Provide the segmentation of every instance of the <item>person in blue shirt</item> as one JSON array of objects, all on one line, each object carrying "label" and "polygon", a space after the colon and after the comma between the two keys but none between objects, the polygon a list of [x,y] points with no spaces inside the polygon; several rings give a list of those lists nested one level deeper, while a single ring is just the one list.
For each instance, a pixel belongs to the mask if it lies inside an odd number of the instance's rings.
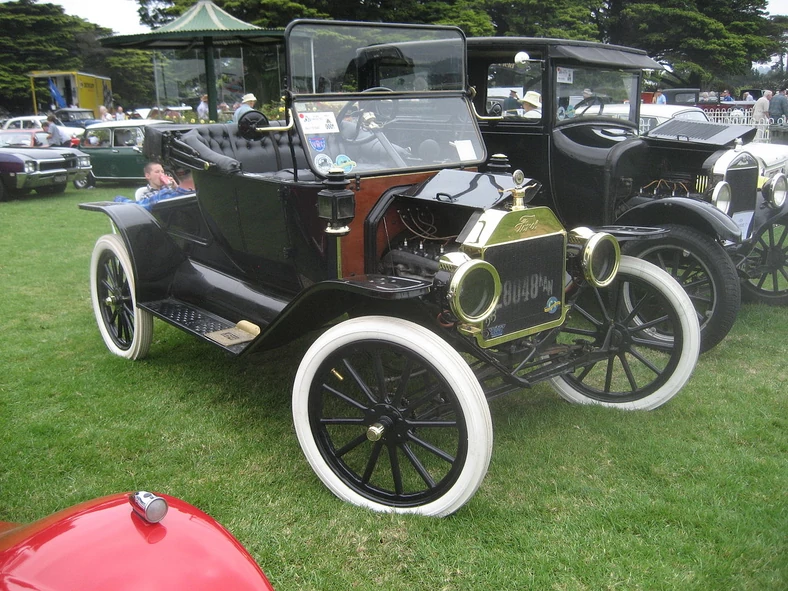
[{"label": "person in blue shirt", "polygon": [[734,100],[727,89],[723,91],[721,95],[721,101],[732,101]]},{"label": "person in blue shirt", "polygon": [[652,102],[656,104],[667,104],[666,98],[663,93],[662,89],[658,88],[657,88],[654,94]]},{"label": "person in blue shirt", "polygon": [[234,123],[237,123],[241,116],[245,113],[253,110],[257,100],[254,94],[248,93],[242,97],[242,103],[234,113],[233,120]]}]

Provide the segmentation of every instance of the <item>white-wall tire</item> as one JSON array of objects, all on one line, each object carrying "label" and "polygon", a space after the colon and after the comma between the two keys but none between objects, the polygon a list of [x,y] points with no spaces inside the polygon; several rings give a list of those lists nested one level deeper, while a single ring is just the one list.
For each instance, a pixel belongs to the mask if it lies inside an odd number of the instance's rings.
[{"label": "white-wall tire", "polygon": [[[340,499],[375,511],[445,516],[458,510],[475,494],[487,471],[492,449],[492,424],[488,404],[478,380],[462,357],[436,334],[407,320],[381,316],[366,316],[345,321],[327,330],[308,350],[299,367],[293,389],[292,411],[297,437],[308,462],[322,482]],[[382,429],[378,441],[374,439],[376,427]],[[420,476],[420,468],[428,477]]]},{"label": "white-wall tire", "polygon": [[[561,338],[566,342],[585,340],[590,348],[609,355],[562,376],[551,379],[551,385],[565,399],[575,403],[596,404],[628,410],[649,410],[659,407],[677,394],[690,378],[698,358],[700,347],[700,333],[696,312],[686,292],[669,274],[649,262],[623,255],[616,280],[610,287],[597,290],[587,287],[589,297],[580,299],[563,329]],[[664,338],[669,333],[673,338]]]},{"label": "white-wall tire", "polygon": [[132,360],[140,359],[146,356],[149,350],[153,335],[153,317],[151,313],[136,306],[135,281],[130,255],[120,235],[102,235],[95,244],[91,260],[91,300],[98,327],[105,344],[112,353],[121,357]]}]

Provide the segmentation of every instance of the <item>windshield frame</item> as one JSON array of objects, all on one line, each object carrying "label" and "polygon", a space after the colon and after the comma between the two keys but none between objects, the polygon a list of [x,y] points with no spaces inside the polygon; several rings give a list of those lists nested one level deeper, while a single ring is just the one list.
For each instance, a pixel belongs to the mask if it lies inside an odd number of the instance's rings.
[{"label": "windshield frame", "polygon": [[[387,82],[396,78],[393,73],[400,67],[404,84],[389,89],[399,92],[450,91],[465,91],[467,86],[467,62],[466,39],[462,30],[456,27],[432,25],[413,25],[300,19],[291,23],[285,30],[286,56],[286,88],[289,96],[327,94],[351,94],[383,86]],[[391,73],[386,79],[382,72],[386,69]],[[364,44],[363,39],[370,39],[369,43]]]}]

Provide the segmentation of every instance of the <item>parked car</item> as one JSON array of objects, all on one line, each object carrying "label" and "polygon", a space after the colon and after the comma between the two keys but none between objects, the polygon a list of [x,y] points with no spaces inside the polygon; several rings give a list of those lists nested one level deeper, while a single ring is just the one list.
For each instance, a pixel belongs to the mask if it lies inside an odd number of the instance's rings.
[{"label": "parked car", "polygon": [[42,129],[29,128],[27,129],[16,129],[0,130],[0,147],[45,147],[49,146],[49,134]]},{"label": "parked car", "polygon": [[79,147],[91,156],[92,171],[86,178],[75,181],[75,187],[82,188],[95,185],[96,181],[145,182],[143,169],[147,161],[140,149],[143,143],[145,127],[149,125],[170,124],[166,121],[140,119],[140,120],[112,121],[94,124],[87,127]]},{"label": "parked car", "polygon": [[[749,147],[739,148],[756,134],[753,127],[674,119],[640,136],[641,112],[648,112],[639,100],[642,70],[662,67],[640,50],[596,43],[555,39],[498,37],[468,39],[470,83],[477,89],[474,101],[488,152],[507,154],[512,166],[545,183],[535,202],[553,206],[564,224],[597,226],[607,224],[658,226],[671,230],[667,236],[655,241],[627,243],[624,250],[657,263],[682,282],[693,301],[701,324],[704,351],[720,342],[732,327],[740,305],[741,289],[761,301],[788,303],[786,260],[782,247],[788,206],[785,202],[786,184],[784,163],[761,167]],[[501,116],[486,97],[498,94],[500,87],[537,91],[542,97],[541,118],[531,119]],[[572,98],[585,88],[612,98],[612,104],[590,103],[579,109],[572,108]],[[613,115],[615,109],[627,110],[626,119]]]},{"label": "parked car", "polygon": [[9,118],[3,122],[3,129],[18,129],[41,128],[43,123],[43,122],[47,120],[47,115],[33,115],[29,116],[22,116]]},{"label": "parked car", "polygon": [[71,107],[58,109],[54,112],[55,116],[59,118],[65,126],[85,128],[89,125],[102,122],[97,118],[91,109],[86,109]]},{"label": "parked car", "polygon": [[272,591],[271,585],[252,557],[226,529],[206,513],[178,498],[141,491],[136,491],[94,499],[63,510],[30,524],[0,522],[0,590],[65,591],[77,589],[83,591],[170,591],[174,589],[188,589],[192,591],[213,591],[221,588],[236,591]]},{"label": "parked car", "polygon": [[303,357],[294,382],[292,404],[296,434],[310,465],[323,483],[340,499],[379,511],[444,515],[457,511],[475,494],[487,470],[492,446],[492,424],[487,400],[546,381],[566,400],[632,410],[656,408],[672,398],[689,379],[699,353],[699,328],[688,296],[668,274],[643,260],[619,255],[619,244],[612,234],[641,239],[653,233],[636,229],[597,231],[581,226],[567,232],[549,208],[529,205],[540,184],[519,173],[477,172],[488,159],[466,88],[465,37],[458,28],[303,20],[289,24],[284,34],[288,84],[285,121],[268,121],[261,112],[250,111],[236,123],[146,128],[145,155],[192,171],[197,193],[160,200],[148,210],[135,203],[84,203],[81,207],[109,215],[117,232],[98,238],[91,260],[91,297],[100,334],[111,353],[132,360],[144,357],[151,347],[154,316],[237,356],[276,347],[315,330],[323,331]]},{"label": "parked car", "polygon": [[39,194],[54,194],[63,192],[69,181],[78,181],[87,177],[91,169],[89,156],[76,149],[51,147],[41,148],[31,148],[16,147],[12,148],[0,148],[0,202],[12,196],[35,190]]},{"label": "parked car", "polygon": [[[640,107],[639,116],[639,132],[643,134],[672,119],[676,118],[694,121],[710,121],[705,111],[695,106],[663,104],[642,103]],[[628,104],[609,104],[602,107],[601,112],[604,116],[608,116],[626,120],[630,118],[630,109]],[[594,114],[599,115],[600,107],[594,107]]]}]

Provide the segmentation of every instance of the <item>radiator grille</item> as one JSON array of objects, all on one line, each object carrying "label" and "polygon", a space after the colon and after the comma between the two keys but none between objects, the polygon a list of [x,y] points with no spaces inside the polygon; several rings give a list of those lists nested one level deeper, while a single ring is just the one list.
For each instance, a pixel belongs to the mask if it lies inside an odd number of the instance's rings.
[{"label": "radiator grille", "polygon": [[493,316],[484,323],[483,338],[488,341],[508,336],[536,332],[529,330],[561,319],[563,310],[564,260],[565,246],[563,233],[538,238],[493,246],[485,250],[483,258],[495,266],[501,276],[502,290],[500,301]]}]

